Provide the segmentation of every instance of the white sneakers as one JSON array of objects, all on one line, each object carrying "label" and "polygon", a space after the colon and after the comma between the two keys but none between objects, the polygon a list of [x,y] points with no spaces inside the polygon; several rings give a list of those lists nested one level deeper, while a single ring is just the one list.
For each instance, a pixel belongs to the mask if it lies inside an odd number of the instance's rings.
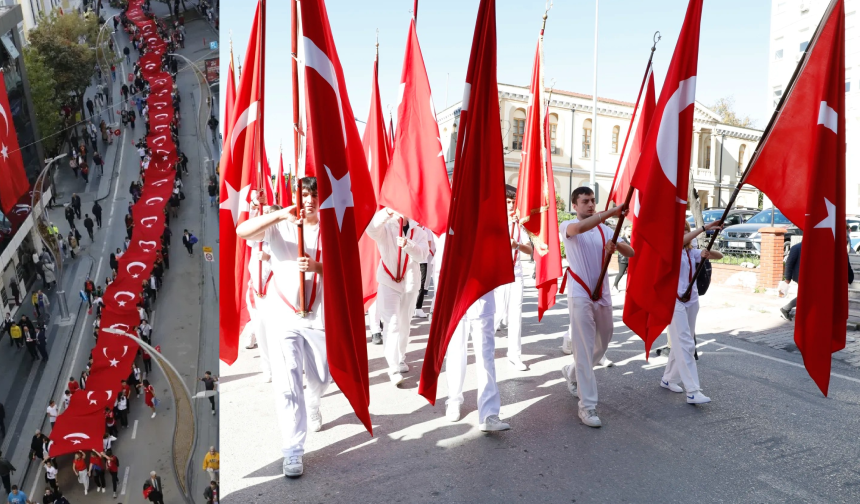
[{"label": "white sneakers", "polygon": [[525,363],[524,364],[520,358],[514,358],[510,357],[508,358],[509,362],[514,369],[518,371],[528,371],[528,367]]},{"label": "white sneakers", "polygon": [[604,355],[599,362],[599,365],[606,367],[612,367],[614,366],[614,362],[610,360]]},{"label": "white sneakers", "polygon": [[399,364],[399,372],[401,373],[405,373],[409,371],[410,369],[410,367],[405,362],[401,361]]},{"label": "white sneakers", "polygon": [[509,430],[510,426],[509,424],[501,421],[497,415],[492,415],[487,417],[483,423],[479,427],[481,431],[486,432],[495,432]]},{"label": "white sneakers", "polygon": [[391,373],[389,371],[390,380],[392,385],[395,386],[399,386],[404,380],[405,379],[402,373],[398,371],[399,372]]},{"label": "white sneakers", "polygon": [[563,340],[561,348],[563,353],[567,355],[571,355],[572,353],[572,341],[569,339],[564,339],[563,337]]},{"label": "white sneakers", "polygon": [[309,427],[312,432],[319,432],[322,428],[322,418],[320,410],[316,409],[311,411],[308,416],[309,420]]},{"label": "white sneakers", "polygon": [[661,379],[660,386],[665,389],[669,390],[676,393],[680,393],[684,391],[683,390],[678,384],[672,383],[671,383],[663,379]]},{"label": "white sneakers", "polygon": [[283,473],[285,477],[294,478],[300,477],[303,473],[303,469],[302,456],[292,456],[288,457],[285,457],[283,461]]},{"label": "white sneakers", "polygon": [[154,419],[156,416],[156,412],[152,412],[154,413],[151,415],[151,419],[152,418]]},{"label": "white sneakers", "polygon": [[594,408],[584,409],[586,408],[580,408],[578,411],[578,415],[581,421],[587,426],[597,428],[603,426]]},{"label": "white sneakers", "polygon": [[686,400],[688,404],[703,404],[708,403],[712,400],[700,391],[694,391],[696,392],[686,394]]},{"label": "white sneakers", "polygon": [[573,365],[565,365],[561,371],[567,383],[567,387],[569,391],[573,396],[578,398],[577,384],[574,377],[572,376],[574,372]]},{"label": "white sneakers", "polygon": [[414,317],[419,318],[426,318],[429,316],[420,308],[419,308],[414,311]]},{"label": "white sneakers", "polygon": [[446,409],[446,417],[449,421],[454,422],[459,421],[460,417],[460,403],[451,402],[447,404]]}]

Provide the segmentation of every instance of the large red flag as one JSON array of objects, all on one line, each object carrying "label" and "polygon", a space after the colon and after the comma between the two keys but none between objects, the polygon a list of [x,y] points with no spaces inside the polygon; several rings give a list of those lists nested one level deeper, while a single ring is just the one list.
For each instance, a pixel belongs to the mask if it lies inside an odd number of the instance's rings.
[{"label": "large red flag", "polygon": [[379,198],[380,205],[386,206],[417,221],[439,236],[446,231],[451,194],[451,190],[428,78],[413,19],[411,20],[399,91],[398,122],[393,138],[394,148],[391,160]]},{"label": "large red flag", "polygon": [[[650,61],[647,70],[645,95],[641,97],[634,121],[631,125],[626,138],[633,138],[624,150],[622,159],[619,166],[619,173],[616,174],[615,183],[611,191],[608,201],[613,201],[617,207],[624,203],[649,130],[656,106],[654,77],[652,65]],[[636,217],[634,212],[630,212],[626,218],[635,224]],[[631,201],[634,208],[639,204],[634,192],[634,197]]]},{"label": "large red flag", "polygon": [[287,188],[287,181],[284,172],[282,151],[279,151],[279,166],[276,178],[277,204],[285,208],[292,205],[292,200],[291,195]]},{"label": "large red flag", "polygon": [[261,189],[266,195],[265,204],[272,205],[276,203],[275,194],[270,166],[265,149],[263,147],[262,172]]},{"label": "large red flag", "polygon": [[230,143],[233,124],[233,110],[235,106],[236,98],[236,90],[234,64],[233,59],[232,43],[231,41],[230,54],[230,60],[228,69],[227,86],[225,93],[225,106],[224,117],[222,123],[224,127],[219,173],[223,175],[226,162],[228,158],[228,147]]},{"label": "large red flag", "polygon": [[5,127],[0,134],[0,178],[0,202],[4,214],[9,214],[18,202],[20,198],[29,192],[30,185],[24,168],[15,126],[14,125],[4,78],[0,71],[0,113],[4,120]]},{"label": "large red flag", "polygon": [[680,266],[680,256],[683,246],[683,224],[688,190],[700,25],[703,0],[690,0],[686,15],[638,165],[630,182],[639,192],[638,207],[634,206],[634,213],[638,220],[633,228],[631,243],[636,253],[630,260],[631,273],[629,277],[623,315],[624,323],[644,340],[647,355],[653,342],[671,322],[674,310]]},{"label": "large red flag", "polygon": [[831,353],[844,349],[846,342],[846,322],[848,314],[845,215],[846,142],[845,129],[845,19],[843,0],[832,0],[807,49],[807,56],[801,63],[797,73],[761,142],[743,183],[753,185],[767,195],[786,217],[803,230],[804,238],[800,262],[795,329],[795,343],[802,354],[806,370],[826,397],[828,391],[831,367]]},{"label": "large red flag", "polygon": [[495,0],[481,0],[476,22],[459,123],[449,224],[441,267],[439,286],[418,392],[435,405],[438,377],[453,331],[470,306],[482,296],[497,287],[514,281],[506,212],[503,149],[498,98]]},{"label": "large red flag", "polygon": [[[378,50],[373,69],[372,92],[370,110],[362,141],[362,149],[366,155],[375,197],[379,202],[380,192],[390,161],[389,141],[387,135],[378,84]],[[359,243],[361,262],[362,290],[365,309],[369,308],[375,299],[378,291],[377,272],[380,256],[376,242],[365,233],[361,237]]]},{"label": "large red flag", "polygon": [[300,11],[304,37],[307,129],[306,134],[306,173],[317,177],[320,206],[320,227],[322,250],[327,357],[332,377],[368,431],[373,433],[368,408],[370,398],[364,315],[361,279],[354,273],[360,270],[358,240],[377,208],[367,164],[349,100],[346,86],[323,0],[304,0]]},{"label": "large red flag", "polygon": [[543,83],[543,28],[539,38],[534,62],[525,129],[524,146],[520,167],[516,201],[519,220],[530,236],[535,246],[535,280],[538,293],[538,319],[541,320],[544,313],[556,303],[557,281],[562,274],[561,259],[551,154],[548,116],[547,112],[548,100]]},{"label": "large red flag", "polygon": [[[52,443],[49,452],[52,458],[81,450],[86,452],[90,450],[104,450],[103,438],[106,427],[101,414],[96,415],[103,421],[94,421],[93,415],[86,412],[77,415],[63,414],[59,416],[53,427],[50,435]],[[85,391],[79,390],[75,394],[85,395]]]},{"label": "large red flag", "polygon": [[261,28],[261,2],[258,2],[245,59],[245,71],[241,76],[229,130],[229,137],[225,137],[220,189],[219,224],[220,251],[219,266],[220,283],[219,304],[220,326],[219,331],[220,349],[219,358],[228,364],[232,364],[238,356],[239,336],[249,317],[245,303],[245,294],[250,277],[247,266],[250,252],[245,241],[236,235],[236,226],[247,218],[250,210],[250,191],[256,188],[255,175],[257,168],[255,137],[262,108],[262,98],[258,81],[261,77],[263,35]]}]

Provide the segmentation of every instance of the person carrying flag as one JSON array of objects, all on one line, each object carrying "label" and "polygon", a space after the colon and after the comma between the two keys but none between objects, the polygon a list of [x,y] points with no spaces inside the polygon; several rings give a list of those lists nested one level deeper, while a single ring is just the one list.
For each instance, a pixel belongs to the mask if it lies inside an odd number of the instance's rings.
[{"label": "person carrying flag", "polygon": [[[276,408],[282,436],[283,474],[288,477],[300,477],[303,473],[303,454],[308,428],[316,433],[323,427],[319,401],[332,380],[329,370],[324,329],[323,294],[319,209],[316,177],[306,177],[302,180],[301,209],[294,206],[250,218],[236,228],[237,236],[248,241],[264,241],[268,243],[272,276],[267,295],[276,296],[289,307],[283,311],[278,303],[265,302],[260,314],[266,326]],[[299,272],[305,273],[306,308],[299,304]],[[305,256],[300,255],[298,248],[298,231],[303,230]],[[307,387],[306,392],[303,383],[303,369]],[[302,227],[297,226],[298,218],[304,222]]]},{"label": "person carrying flag", "polygon": [[508,348],[507,357],[513,368],[519,371],[525,371],[529,368],[521,361],[521,354],[523,283],[522,258],[531,256],[533,249],[527,233],[516,217],[517,210],[516,201],[516,188],[506,184],[506,201],[509,220],[510,244],[513,262],[515,282],[497,287],[494,291],[495,300],[494,331],[498,331],[503,320],[506,320],[508,332]]},{"label": "person carrying flag", "polygon": [[[603,223],[606,219],[620,215],[626,211],[622,205],[607,211],[595,213],[595,194],[589,187],[579,187],[572,192],[571,199],[577,217],[561,224],[559,229],[569,264],[561,285],[561,294],[569,280],[568,302],[570,322],[570,334],[574,364],[565,365],[561,370],[572,395],[579,398],[578,416],[585,425],[592,427],[601,427],[601,422],[596,412],[598,397],[596,380],[593,369],[603,358],[613,334],[612,303],[608,276],[604,276],[603,282],[598,288],[597,299],[593,301],[592,290],[600,274],[604,257],[616,252],[616,245],[611,241],[614,231]],[[635,254],[631,246],[620,242],[617,246],[619,253],[629,258]]]}]

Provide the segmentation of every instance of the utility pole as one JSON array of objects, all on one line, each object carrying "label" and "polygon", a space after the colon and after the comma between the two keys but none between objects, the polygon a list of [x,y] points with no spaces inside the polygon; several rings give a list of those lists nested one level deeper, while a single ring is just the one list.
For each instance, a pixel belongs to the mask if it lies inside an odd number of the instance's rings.
[{"label": "utility pole", "polygon": [[598,31],[599,9],[599,0],[595,0],[595,24],[594,47],[593,101],[591,143],[591,155],[592,159],[589,182],[591,189],[595,192],[595,196],[599,197],[597,189],[596,178],[596,161],[597,145],[596,141],[597,127],[597,80],[598,58]]}]

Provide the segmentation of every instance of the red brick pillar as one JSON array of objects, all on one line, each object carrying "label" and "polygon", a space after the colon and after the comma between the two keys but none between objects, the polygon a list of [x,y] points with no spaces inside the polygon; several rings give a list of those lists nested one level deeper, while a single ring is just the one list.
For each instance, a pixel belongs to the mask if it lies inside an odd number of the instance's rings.
[{"label": "red brick pillar", "polygon": [[758,288],[776,288],[782,279],[784,267],[783,258],[785,228],[763,228],[759,231],[761,234],[761,248],[760,265],[757,284]]}]

